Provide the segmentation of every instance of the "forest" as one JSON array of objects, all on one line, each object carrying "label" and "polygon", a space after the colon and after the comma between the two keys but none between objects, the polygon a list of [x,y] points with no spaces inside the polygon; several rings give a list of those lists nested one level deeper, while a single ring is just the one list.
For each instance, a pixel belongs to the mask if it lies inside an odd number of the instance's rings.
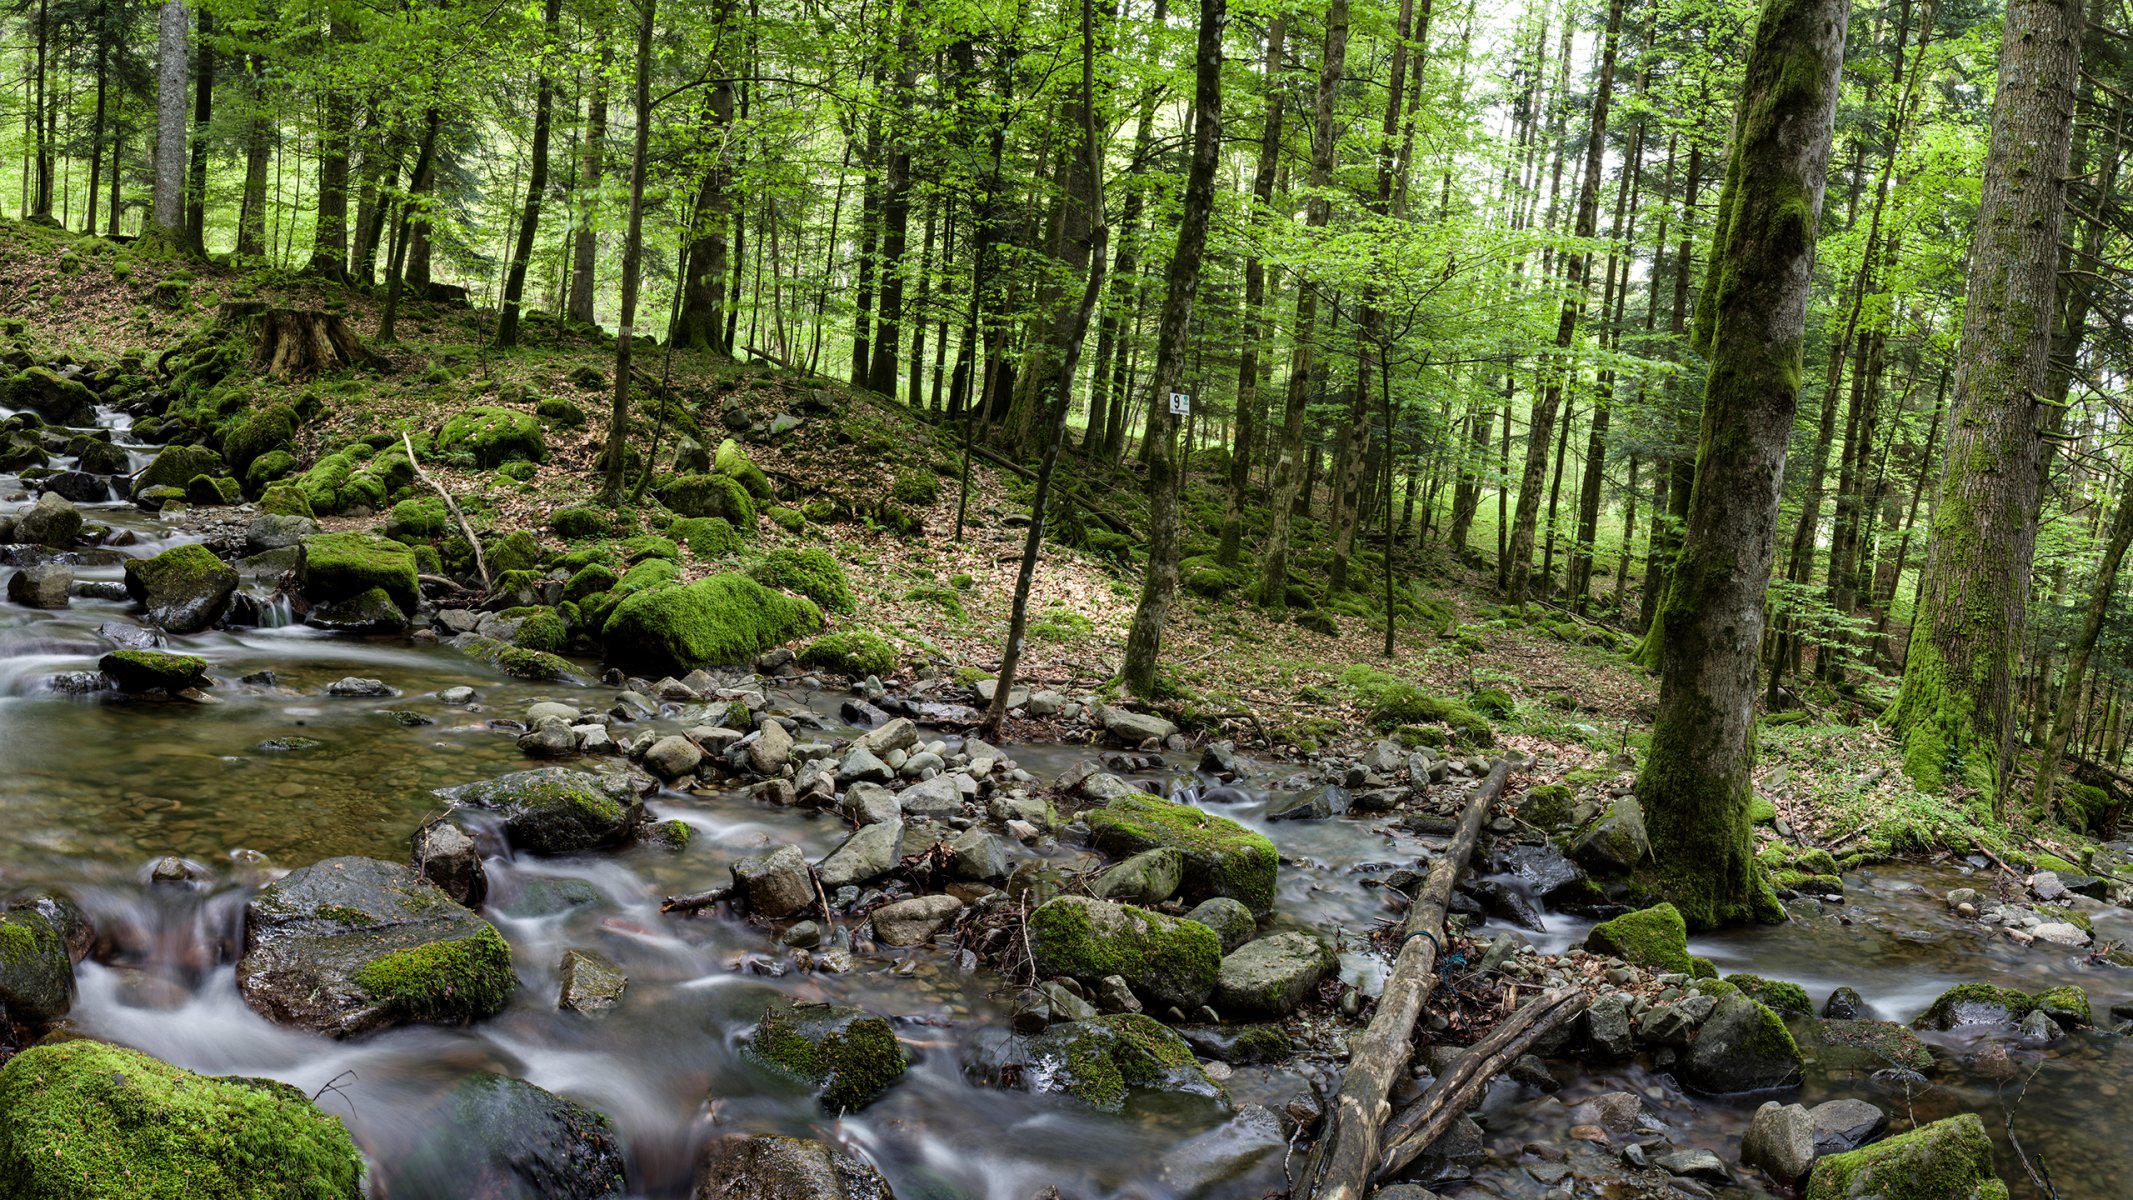
[{"label": "forest", "polygon": [[2116,588],[2133,536],[2125,411],[2133,221],[2119,185],[2133,103],[2133,10],[2097,0],[1087,0],[6,1],[0,12],[0,567],[0,1087],[0,1196],[1141,1197],[2116,1196],[2133,1152],[2112,1136],[2133,1008],[2132,609]]}]

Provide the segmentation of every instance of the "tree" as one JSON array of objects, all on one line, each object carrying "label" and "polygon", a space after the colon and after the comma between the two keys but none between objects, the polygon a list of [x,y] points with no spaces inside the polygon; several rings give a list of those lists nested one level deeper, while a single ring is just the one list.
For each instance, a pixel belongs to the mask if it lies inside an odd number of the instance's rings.
[{"label": "tree", "polygon": [[547,58],[553,51],[561,15],[561,0],[548,0],[545,7],[533,129],[532,161],[515,252],[509,265],[495,337],[496,345],[506,349],[516,345],[521,303],[528,264],[533,253],[543,199],[548,186],[550,125],[553,87]]},{"label": "tree", "polygon": [[175,245],[182,238],[186,151],[187,13],[182,0],[165,0],[159,19],[157,117],[151,228],[156,235]]},{"label": "tree", "polygon": [[1908,773],[1922,788],[1970,788],[1998,804],[2012,768],[2014,664],[2024,641],[2042,479],[2039,398],[2046,387],[2059,274],[2060,242],[2083,26],[2079,0],[2010,0],[2006,13],[1990,138],[1971,254],[1943,465],[1912,637],[1894,715]]},{"label": "tree", "polygon": [[1708,282],[1698,305],[1694,344],[1709,360],[1693,489],[1682,544],[1666,596],[1660,696],[1651,745],[1637,783],[1656,862],[1649,881],[1698,926],[1783,915],[1755,866],[1751,819],[1755,678],[1787,448],[1799,395],[1803,339],[1849,10],[1847,0],[1769,0],[1760,14],[1737,115],[1730,161],[1717,212]]},{"label": "tree", "polygon": [[1165,620],[1178,577],[1178,471],[1175,446],[1179,422],[1166,400],[1182,379],[1211,208],[1221,129],[1221,69],[1225,0],[1201,0],[1195,67],[1193,149],[1175,247],[1166,277],[1166,289],[1159,327],[1155,369],[1149,392],[1149,448],[1150,545],[1147,569],[1126,644],[1123,677],[1127,689],[1147,698],[1157,694],[1156,672]]}]

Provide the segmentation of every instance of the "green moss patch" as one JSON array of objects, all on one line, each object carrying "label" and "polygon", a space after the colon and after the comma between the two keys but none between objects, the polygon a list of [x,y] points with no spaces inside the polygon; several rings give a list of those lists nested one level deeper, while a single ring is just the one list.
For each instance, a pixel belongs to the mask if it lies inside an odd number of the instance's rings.
[{"label": "green moss patch", "polygon": [[1805,1191],[1805,1200],[1841,1200],[1869,1196],[1884,1200],[2006,1200],[2010,1192],[1994,1173],[1994,1149],[1979,1115],[1965,1112],[1847,1153],[1826,1156],[1815,1163]]},{"label": "green moss patch", "polygon": [[798,660],[803,664],[858,678],[889,675],[895,669],[897,655],[894,645],[878,634],[865,630],[844,630],[818,638],[799,651]]},{"label": "green moss patch", "polygon": [[494,468],[512,462],[540,462],[546,460],[547,450],[539,422],[533,415],[495,406],[478,406],[448,418],[436,436],[435,448],[438,455],[447,459],[464,456],[481,468]]},{"label": "green moss patch", "polygon": [[404,612],[412,613],[420,600],[414,555],[406,545],[374,534],[355,532],[315,534],[304,539],[304,563],[299,578],[306,597],[315,603],[353,598],[373,588],[382,588]]},{"label": "green moss patch", "polygon": [[679,674],[709,665],[746,662],[770,648],[821,627],[821,614],[811,601],[784,596],[743,575],[726,572],[689,585],[639,592],[618,603],[606,623],[602,636],[608,657],[625,668]]},{"label": "green moss patch", "polygon": [[749,568],[749,576],[767,587],[779,588],[805,596],[826,611],[849,613],[855,611],[856,605],[846,574],[834,556],[824,549],[810,547],[802,549],[781,548],[774,550]]},{"label": "green moss patch", "polygon": [[886,1019],[855,1009],[825,1004],[798,1005],[779,1000],[766,1011],[749,1037],[747,1047],[753,1057],[795,1078],[819,1086],[819,1103],[831,1113],[858,1110],[876,1099],[905,1074],[910,1058]]},{"label": "green moss patch", "polygon": [[1193,807],[1138,792],[1117,798],[1085,816],[1097,847],[1119,858],[1165,846],[1179,850],[1186,863],[1181,895],[1190,904],[1216,896],[1228,896],[1245,904],[1257,916],[1272,911],[1279,858],[1276,848],[1266,837],[1235,822]]},{"label": "green moss patch", "polygon": [[1693,973],[1693,964],[1686,945],[1686,922],[1672,903],[1662,903],[1653,907],[1622,915],[1594,926],[1583,945],[1590,952],[1614,956],[1632,964],[1663,972]]}]

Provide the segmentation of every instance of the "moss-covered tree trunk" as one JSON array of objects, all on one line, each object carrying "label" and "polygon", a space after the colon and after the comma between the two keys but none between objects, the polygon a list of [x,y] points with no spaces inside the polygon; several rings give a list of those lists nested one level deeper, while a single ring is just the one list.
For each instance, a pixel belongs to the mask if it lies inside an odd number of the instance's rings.
[{"label": "moss-covered tree trunk", "polygon": [[1651,748],[1637,782],[1655,857],[1650,882],[1699,927],[1771,915],[1776,906],[1754,863],[1750,813],[1755,676],[1786,456],[1801,384],[1802,343],[1849,9],[1845,0],[1768,0],[1760,16],[1736,121],[1731,159],[1716,218],[1711,279],[1698,309],[1696,344],[1709,361],[1694,483],[1680,550],[1662,609],[1662,683]]},{"label": "moss-covered tree trunk", "polygon": [[1939,498],[1929,526],[1928,555],[1895,718],[1909,774],[1923,788],[1962,786],[1999,798],[2011,764],[2013,664],[2023,640],[2041,487],[2038,398],[2046,387],[2083,20],[2079,0],[2010,0],[2006,14],[1989,146],[1973,245]]}]

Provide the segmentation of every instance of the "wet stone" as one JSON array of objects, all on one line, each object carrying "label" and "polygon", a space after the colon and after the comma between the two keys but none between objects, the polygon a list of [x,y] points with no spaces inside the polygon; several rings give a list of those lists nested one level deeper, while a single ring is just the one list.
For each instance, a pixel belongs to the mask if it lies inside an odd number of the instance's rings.
[{"label": "wet stone", "polygon": [[561,965],[558,1008],[591,1017],[604,1016],[620,1002],[627,984],[627,977],[620,966],[605,956],[594,952],[571,949],[564,953]]}]

